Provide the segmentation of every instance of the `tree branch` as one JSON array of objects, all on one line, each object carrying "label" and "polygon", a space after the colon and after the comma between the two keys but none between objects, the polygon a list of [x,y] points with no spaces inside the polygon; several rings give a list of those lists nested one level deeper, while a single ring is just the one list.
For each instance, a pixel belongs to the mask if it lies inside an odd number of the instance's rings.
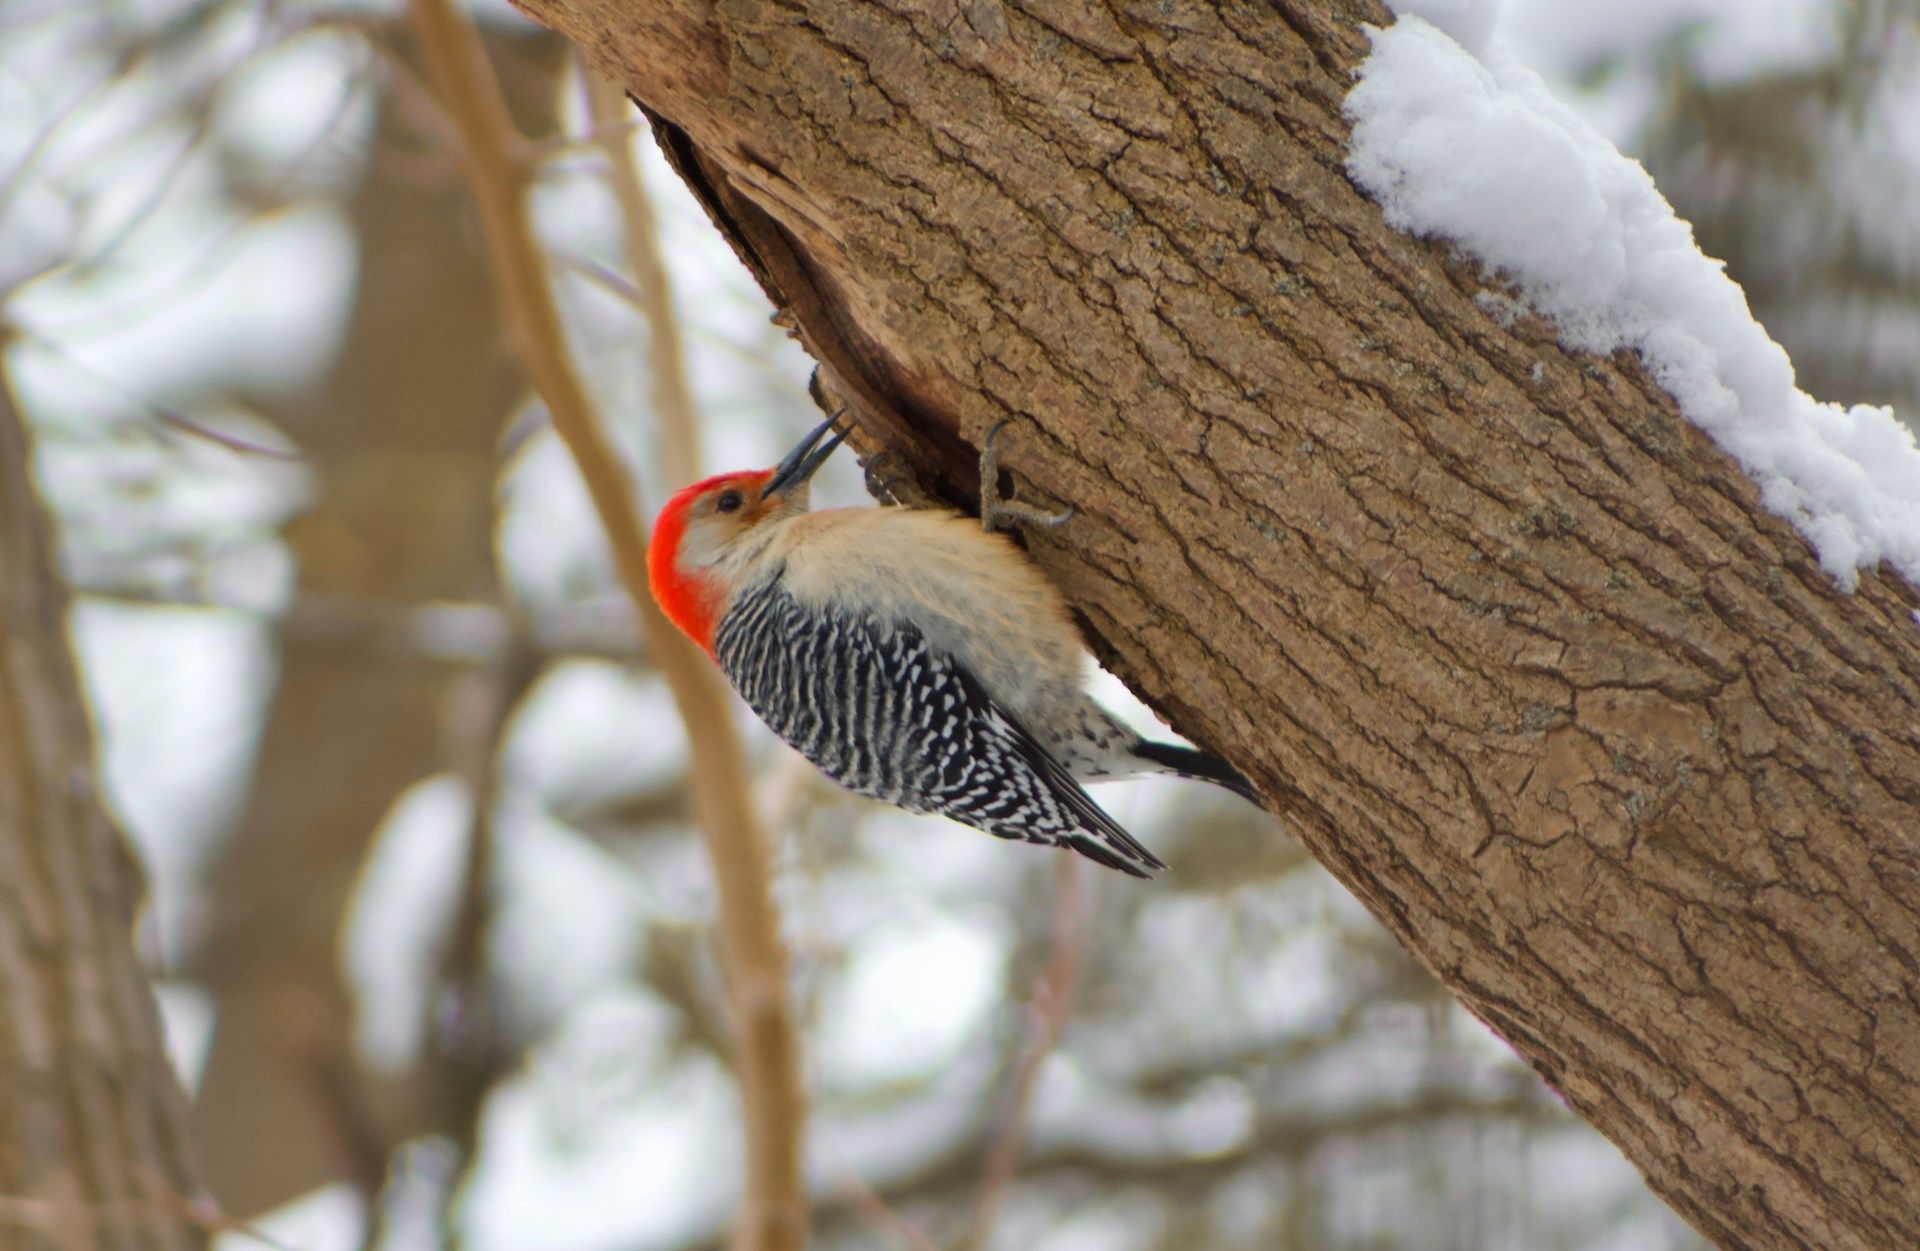
[{"label": "tree branch", "polygon": [[975,1203],[974,1226],[967,1245],[974,1251],[988,1251],[1005,1191],[1018,1169],[1032,1103],[1042,1065],[1057,1047],[1071,1012],[1082,947],[1082,887],[1078,858],[1057,857],[1050,951],[1045,965],[1035,984],[1027,1018],[1026,1031],[998,1129],[990,1138]]},{"label": "tree branch", "polygon": [[187,1140],[185,1104],[167,1052],[158,1008],[133,951],[130,925],[141,887],[138,860],[99,797],[89,717],[67,634],[68,598],[55,566],[52,535],[31,477],[29,438],[3,367],[8,336],[0,330],[0,1226],[34,1232],[0,1242],[77,1248],[112,1247],[138,1251],[181,1251],[204,1246],[211,1209],[203,1210],[195,1160]]},{"label": "tree branch", "polygon": [[870,438],[897,446],[937,497],[969,506],[978,434],[1010,416],[1006,461],[1029,492],[1078,507],[1075,524],[1032,539],[1032,550],[1081,614],[1097,654],[1178,727],[1247,771],[1314,855],[1641,1167],[1682,1214],[1722,1244],[1758,1249],[1920,1247],[1920,846],[1920,645],[1914,588],[1881,571],[1843,596],[1734,463],[1684,420],[1636,361],[1569,352],[1545,325],[1476,303],[1488,284],[1443,248],[1396,234],[1346,176],[1345,95],[1372,25],[1391,20],[1376,0],[1295,0],[1226,8],[1198,0],[1071,6],[803,0],[520,0],[626,85],[657,121],[665,150],[835,380]]},{"label": "tree branch", "polygon": [[650,399],[659,434],[662,472],[669,482],[693,482],[702,467],[698,422],[692,391],[686,375],[684,348],[668,270],[660,254],[657,219],[633,153],[634,128],[639,120],[622,86],[583,65],[590,119],[610,162],[608,181],[621,208],[623,251],[649,336],[647,356]]},{"label": "tree branch", "polygon": [[640,616],[644,647],[670,686],[688,734],[695,805],[707,842],[718,889],[723,961],[737,1036],[736,1062],[746,1125],[748,1179],[739,1234],[744,1247],[795,1248],[804,1242],[807,1217],[798,1159],[804,1114],[793,1027],[785,1004],[787,960],[769,887],[769,851],[750,799],[741,748],[731,728],[729,696],[712,667],[661,616],[648,591],[644,527],[618,454],[599,427],[569,361],[561,326],[525,209],[523,169],[515,151],[518,140],[473,31],[445,0],[414,0],[413,17],[437,94],[457,129],[487,236],[509,335],[561,438],[572,454],[614,553],[615,564]]}]

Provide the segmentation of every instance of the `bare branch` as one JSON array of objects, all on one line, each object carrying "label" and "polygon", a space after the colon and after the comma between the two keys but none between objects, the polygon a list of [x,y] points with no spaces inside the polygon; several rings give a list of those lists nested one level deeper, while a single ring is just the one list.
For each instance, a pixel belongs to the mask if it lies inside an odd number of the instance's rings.
[{"label": "bare branch", "polygon": [[435,89],[457,131],[480,209],[511,342],[550,412],[555,429],[572,454],[614,553],[616,566],[638,610],[645,644],[671,688],[688,733],[696,807],[707,841],[718,887],[723,960],[737,1040],[736,1056],[747,1138],[747,1186],[739,1232],[740,1244],[756,1250],[802,1246],[808,1217],[799,1156],[804,1113],[792,1021],[786,1006],[787,959],[769,886],[770,866],[765,836],[750,800],[741,748],[731,728],[729,696],[716,671],[661,616],[648,591],[643,523],[618,453],[599,426],[570,361],[545,270],[524,206],[525,172],[517,157],[518,140],[475,33],[447,0],[414,0],[412,14]]},{"label": "bare branch", "polygon": [[693,481],[702,463],[695,406],[685,367],[685,353],[669,275],[658,246],[659,225],[634,157],[630,124],[636,115],[622,87],[583,65],[592,129],[610,162],[608,181],[621,207],[622,237],[627,266],[632,275],[640,311],[648,327],[648,380],[659,436],[662,470],[670,482]]}]

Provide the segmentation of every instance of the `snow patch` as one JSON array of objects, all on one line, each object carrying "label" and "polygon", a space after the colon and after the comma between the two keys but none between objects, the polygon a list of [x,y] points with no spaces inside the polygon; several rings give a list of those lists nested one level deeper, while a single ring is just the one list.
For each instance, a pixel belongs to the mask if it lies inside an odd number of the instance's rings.
[{"label": "snow patch", "polygon": [[1884,562],[1920,583],[1920,448],[1888,408],[1818,403],[1796,387],[1791,362],[1752,316],[1742,292],[1695,244],[1690,227],[1675,215],[1646,173],[1553,96],[1539,76],[1519,63],[1495,30],[1496,6],[1471,0],[1400,0],[1395,26],[1369,29],[1374,44],[1344,107],[1354,125],[1346,169],[1399,230],[1448,239],[1510,279],[1533,308],[1552,319],[1568,346],[1603,354],[1631,347],[1691,421],[1736,459],[1761,488],[1764,505],[1796,526],[1829,574],[1850,591],[1860,571]]}]

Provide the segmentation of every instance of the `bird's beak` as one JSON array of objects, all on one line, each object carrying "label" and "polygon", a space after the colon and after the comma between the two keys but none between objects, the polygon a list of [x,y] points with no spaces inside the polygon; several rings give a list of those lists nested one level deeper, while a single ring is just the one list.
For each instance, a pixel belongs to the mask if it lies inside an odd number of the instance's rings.
[{"label": "bird's beak", "polygon": [[[762,488],[762,499],[789,492],[806,483],[847,436],[847,431],[836,431],[837,415],[815,428],[776,466]],[[826,437],[832,431],[832,438]]]}]

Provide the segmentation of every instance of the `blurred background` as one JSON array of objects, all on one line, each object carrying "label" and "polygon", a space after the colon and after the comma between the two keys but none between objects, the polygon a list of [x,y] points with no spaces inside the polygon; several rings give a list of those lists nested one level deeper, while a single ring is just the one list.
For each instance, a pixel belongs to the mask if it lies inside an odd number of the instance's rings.
[{"label": "blurred background", "polygon": [[[108,791],[144,856],[152,889],[138,921],[211,1186],[230,1217],[297,1251],[457,1247],[480,1251],[646,1251],[720,1246],[742,1170],[707,862],[684,805],[685,735],[649,665],[571,464],[504,348],[471,195],[396,6],[379,0],[0,0],[0,359],[58,523]],[[957,1246],[989,1189],[992,1247],[1658,1251],[1703,1245],[1503,1045],[1463,1011],[1262,813],[1204,786],[1132,782],[1099,798],[1174,866],[1151,888],[942,823],[884,811],[833,790],[742,714],[760,808],[769,818],[813,1113],[806,1153],[821,1247]],[[1920,409],[1920,45],[1912,0],[1507,0],[1511,48],[1653,174],[1823,399]],[[673,487],[654,409],[662,361],[682,359],[707,469],[768,464],[812,422],[807,361],[630,115],[591,111],[579,64],[562,43],[490,2],[473,10],[539,169],[533,206],[578,366],[651,511]],[[864,499],[850,456],[822,476],[824,501]],[[989,1180],[988,1156],[1025,1140],[1012,1177]],[[1151,717],[1105,677],[1102,692],[1145,724]],[[640,305],[668,294],[671,322],[643,319]]]}]

